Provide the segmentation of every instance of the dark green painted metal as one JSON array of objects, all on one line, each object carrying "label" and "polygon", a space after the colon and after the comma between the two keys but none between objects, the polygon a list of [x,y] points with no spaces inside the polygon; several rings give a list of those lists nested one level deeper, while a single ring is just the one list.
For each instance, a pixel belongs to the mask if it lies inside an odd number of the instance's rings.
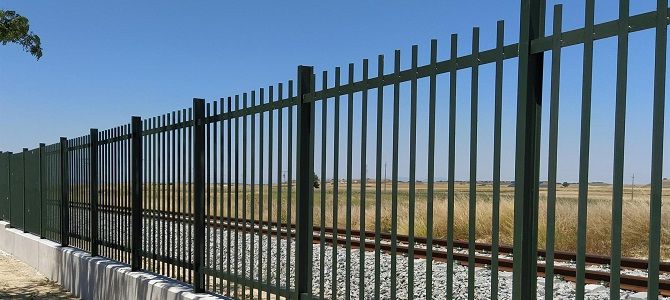
[{"label": "dark green painted metal", "polygon": [[[326,223],[325,225],[326,207],[327,181],[326,182],[327,154],[327,149],[328,105],[328,101],[324,98],[321,102],[321,164],[321,181],[320,185],[321,189],[320,198],[320,238],[319,242],[320,252],[319,250],[320,256],[319,277],[320,281],[319,292],[319,298],[324,300],[325,288],[325,233]],[[327,71],[323,71],[322,76],[322,89],[328,86],[328,75]]]},{"label": "dark green painted metal", "polygon": [[[366,290],[365,281],[365,243],[366,196],[367,174],[367,161],[366,157],[367,147],[367,130],[368,124],[367,120],[368,108],[368,91],[367,89],[362,92],[361,107],[361,140],[360,144],[361,148],[360,153],[360,188],[359,223],[359,274],[358,273],[359,281],[359,299],[364,299]],[[364,81],[368,78],[368,60],[364,58],[362,74]]]},{"label": "dark green painted metal", "polygon": [[[227,205],[226,222],[228,226],[227,228],[231,228],[231,224],[232,198],[233,196],[231,187],[233,183],[231,179],[232,175],[232,119],[227,119],[226,126],[227,130],[226,134],[227,140],[227,149],[226,153],[227,161]],[[231,233],[229,229],[226,232],[227,247],[226,256],[227,256],[226,263],[226,274],[232,274],[231,269]],[[231,289],[232,285],[230,280],[226,280],[226,295],[231,295]],[[232,111],[232,97],[227,98],[228,103],[227,108],[228,113]]]},{"label": "dark green painted metal", "polygon": [[60,178],[60,189],[61,193],[60,197],[61,203],[60,218],[61,222],[60,229],[60,240],[61,246],[66,247],[69,245],[70,225],[69,204],[69,191],[68,164],[68,159],[67,150],[68,142],[67,138],[61,137],[60,140],[60,171],[61,169]]},{"label": "dark green painted metal", "polygon": [[[159,180],[157,174],[158,176],[158,144],[159,138],[157,133],[152,136],[152,148],[151,154],[153,163],[152,168],[152,176],[151,203],[154,210],[159,210],[157,198],[159,197],[158,192],[158,184]],[[153,219],[152,229],[152,248],[151,253],[156,255],[157,251],[157,244],[159,226],[158,219]],[[152,120],[152,127],[155,128],[159,127],[158,123],[159,119],[155,116]],[[152,270],[157,271],[157,260],[153,259],[152,262]],[[192,237],[192,233],[191,235],[189,231],[189,239],[193,238]],[[189,277],[189,281],[191,281],[192,277]],[[189,193],[190,196],[190,190]]]},{"label": "dark green painted metal", "polygon": [[25,151],[24,165],[25,185],[24,189],[25,193],[24,197],[25,201],[25,231],[37,235],[41,235],[40,227],[41,215],[40,205],[41,201],[41,187],[40,164],[40,148]]},{"label": "dark green painted metal", "polygon": [[[176,141],[176,130],[171,130],[170,133],[171,149],[170,153],[171,171],[170,178],[171,184],[170,186],[171,190],[170,197],[172,201],[170,210],[172,218],[177,218],[176,213],[178,211],[176,194],[177,196],[177,189],[178,183],[176,180],[176,166],[177,162],[176,151],[177,146]],[[176,221],[171,222],[171,234],[170,258],[175,260],[178,252],[175,248],[177,247],[177,234],[178,230]],[[170,271],[171,277],[176,278],[178,275],[176,265],[173,263]],[[172,115],[171,124],[175,124],[177,121],[177,112],[173,110]]]},{"label": "dark green painted metal", "polygon": [[[287,161],[288,167],[288,185],[287,190],[288,194],[287,199],[287,220],[288,226],[295,225],[292,221],[292,208],[293,178],[292,174],[293,170],[293,134],[294,130],[293,119],[293,111],[294,109],[291,105],[288,109],[288,157]],[[286,266],[291,266],[291,259],[292,239],[287,235],[286,259]],[[292,285],[290,281],[291,275],[291,267],[285,267],[286,289],[290,289]],[[288,85],[288,97],[293,99],[293,88],[294,84],[292,80],[289,80]],[[323,259],[319,261],[323,263]],[[313,85],[315,80],[314,79],[312,83]]]},{"label": "dark green painted metal", "polygon": [[[223,160],[218,158],[220,157],[217,146],[221,145],[219,150],[223,151],[223,138],[219,139],[219,134],[218,129],[222,124],[218,122],[212,124],[213,126],[211,139],[212,138],[211,144],[213,149],[213,159],[212,163],[213,171],[213,181],[209,183],[213,186],[213,194],[212,198],[213,204],[213,214],[211,217],[212,221],[216,221],[216,218],[219,217],[219,222],[223,212],[222,205],[222,201],[219,201],[220,197],[223,193],[223,186],[221,183],[221,192],[217,191],[220,184],[219,171],[223,171]],[[217,238],[216,235],[212,238],[215,240],[212,251],[214,257],[210,267],[220,272],[223,259],[223,249],[221,241],[222,232],[219,228],[218,243],[216,242]],[[214,101],[213,106],[213,116],[219,115],[219,104],[221,104],[221,111],[223,111],[222,101],[220,98],[219,101]],[[212,291],[222,290],[222,278],[217,278],[220,283],[217,290],[217,279],[213,280]],[[222,211],[217,210],[220,206]],[[217,252],[217,245],[219,247]],[[215,263],[218,261],[218,265]]]},{"label": "dark green painted metal", "polygon": [[498,274],[499,237],[500,201],[500,177],[501,143],[502,111],[503,72],[504,40],[504,21],[497,21],[497,38],[498,60],[496,61],[495,78],[494,123],[493,178],[492,212],[491,261],[491,300],[498,300],[499,281]]},{"label": "dark green painted metal", "polygon": [[302,158],[296,161],[297,195],[297,239],[295,259],[296,263],[295,285],[297,294],[295,298],[302,300],[312,299],[312,242],[313,234],[312,230],[313,204],[314,138],[314,103],[304,101],[304,94],[313,91],[313,67],[299,66],[297,79],[299,104],[297,112],[297,145],[297,157]]},{"label": "dark green painted metal", "polygon": [[[190,145],[185,149],[188,149],[187,169],[186,167],[185,170],[191,170],[186,172],[188,176],[188,189],[187,193],[188,197],[188,203],[189,213],[195,214],[195,210],[194,202],[195,198],[194,191],[197,187],[194,184],[196,175],[195,170],[196,169],[195,165],[200,163],[195,159],[201,155],[201,153],[195,155],[195,146],[196,122],[194,112],[194,107],[188,109],[188,120],[192,125],[187,132],[188,135],[186,145]],[[189,269],[188,276],[188,282],[194,283],[194,276],[197,273],[194,265],[193,267]],[[194,225],[187,233],[189,241],[194,239],[196,233]],[[192,253],[195,249],[194,243],[189,243],[188,253]],[[200,112],[198,115],[202,115]]]},{"label": "dark green painted metal", "polygon": [[44,207],[46,192],[46,185],[44,176],[45,172],[45,167],[44,158],[46,155],[45,143],[40,143],[38,149],[39,153],[39,157],[37,161],[38,165],[39,187],[39,196],[38,200],[39,220],[39,235],[41,239],[45,239],[45,231],[44,220],[45,212]]},{"label": "dark green painted metal", "polygon": [[[418,83],[416,78],[411,80],[410,95],[410,131],[409,152],[410,157],[409,164],[409,192],[408,199],[409,203],[408,216],[408,262],[408,279],[407,294],[410,298],[415,296],[414,289],[414,246],[415,248],[414,234],[416,207],[416,138],[417,122],[416,118],[417,110],[417,87]],[[416,70],[418,66],[418,45],[412,45],[411,56],[411,68]]]},{"label": "dark green painted metal", "polygon": [[24,151],[11,155],[10,168],[11,171],[10,176],[10,206],[10,226],[16,228],[25,229],[24,216],[25,211],[24,206],[25,187],[24,186]]},{"label": "dark green painted metal", "polygon": [[585,293],[585,273],[586,235],[589,180],[588,182],[591,126],[591,113],[593,65],[593,42],[592,35],[594,20],[594,0],[587,0],[585,10],[585,33],[583,67],[582,103],[581,114],[581,124],[579,178],[578,203],[578,216],[576,274],[576,299],[584,299]]},{"label": "dark green painted metal", "polygon": [[[377,86],[377,104],[376,127],[376,142],[375,187],[375,258],[374,291],[375,299],[379,300],[381,280],[381,268],[380,264],[381,248],[380,242],[381,226],[381,222],[382,180],[382,150],[383,146],[382,142],[383,128],[383,82]],[[378,76],[382,76],[384,72],[384,55],[378,55]]]},{"label": "dark green painted metal", "polygon": [[[340,94],[335,97],[334,109],[333,144],[333,175],[332,179],[333,185],[333,195],[332,214],[333,212],[332,236],[337,236],[339,203],[339,145],[340,139],[339,135],[340,129]],[[338,279],[337,273],[338,269],[338,265],[337,244],[332,244],[332,251],[331,276],[331,297],[337,298],[336,297],[338,291],[337,287]],[[336,88],[340,86],[341,74],[340,67],[336,67],[335,72],[335,86]]]},{"label": "dark green painted metal", "polygon": [[142,235],[143,231],[142,226],[142,168],[142,136],[141,132],[142,128],[142,122],[140,117],[132,117],[131,120],[131,178],[132,200],[131,208],[132,210],[132,243],[131,247],[132,251],[131,261],[131,266],[132,270],[139,270],[141,267],[142,253]]},{"label": "dark green painted metal", "polygon": [[[239,230],[238,232],[239,224],[239,157],[239,133],[240,129],[239,122],[239,117],[235,117],[234,124],[235,122],[235,136],[234,141],[235,151],[235,203],[234,207],[235,213],[234,212],[235,222],[235,241],[234,243],[235,247],[234,270],[233,274],[236,279],[234,282],[234,296],[239,299],[238,288],[238,282],[237,278],[239,278],[238,270],[239,268],[239,251],[237,245],[239,245]],[[239,95],[235,95],[235,111],[239,110]]]},{"label": "dark green painted metal", "polygon": [[620,298],[621,245],[623,185],[625,138],[626,98],[628,66],[628,36],[629,0],[619,0],[619,25],[617,65],[616,109],[615,116],[615,133],[614,148],[612,202],[611,249],[610,280],[610,298],[616,300]]},{"label": "dark green painted metal", "polygon": [[6,221],[10,221],[10,210],[11,204],[10,189],[11,185],[10,180],[10,160],[11,152],[0,152],[0,217]]},{"label": "dark green painted metal", "polygon": [[[264,217],[263,215],[264,211],[263,205],[264,199],[264,189],[263,185],[264,181],[264,152],[265,154],[264,145],[264,113],[260,113],[259,120],[259,150],[258,154],[259,164],[258,172],[259,180],[259,194],[258,198],[259,204],[259,209],[258,213],[259,217],[259,224],[261,224],[261,230],[262,226]],[[258,260],[258,281],[263,283],[263,246],[262,231],[259,231],[259,235],[261,235],[259,239]],[[260,105],[264,105],[264,90],[262,87],[260,90]]]},{"label": "dark green painted metal", "polygon": [[[353,98],[353,93],[348,93],[347,112],[347,133],[346,180],[347,184],[346,185],[346,230],[345,237],[346,241],[345,254],[345,299],[350,299],[351,295],[351,243],[352,201],[352,188],[353,174],[352,165],[353,155],[352,151],[353,145],[353,109],[354,105]],[[351,62],[348,66],[348,75],[349,83],[353,83],[354,79],[354,64]]]},{"label": "dark green painted metal", "polygon": [[91,256],[99,256],[99,228],[98,224],[99,219],[98,204],[98,173],[99,175],[98,166],[98,129],[90,129],[89,140],[90,138],[89,149],[89,191],[89,195],[91,207],[90,225],[91,235]]},{"label": "dark green painted metal", "polygon": [[[455,148],[456,116],[457,68],[453,68],[450,73],[449,111],[449,146],[448,155],[448,195],[447,204],[448,208],[447,233],[447,266],[446,295],[447,299],[453,299],[453,278],[454,266],[453,262],[454,216],[455,161]],[[458,38],[456,34],[451,34],[451,53],[452,61],[457,55],[457,44]]]},{"label": "dark green painted metal", "polygon": [[[396,83],[393,87],[393,95],[394,101],[393,110],[392,165],[392,192],[391,215],[391,267],[390,286],[395,287],[397,286],[397,247],[398,243],[397,238],[398,208],[398,165],[399,153],[398,149],[399,141],[399,123],[400,89],[400,84]],[[400,72],[400,50],[395,50],[394,61],[394,73],[398,76]],[[396,299],[397,291],[396,289],[391,289],[390,295],[391,299]]]},{"label": "dark green painted metal", "polygon": [[[279,109],[277,112],[277,166],[276,170],[277,190],[277,207],[276,222],[278,223],[282,222],[282,153],[283,141],[282,137],[283,133],[282,126],[283,116],[283,109]],[[280,282],[282,273],[280,268],[281,238],[280,231],[277,227],[276,238],[275,275],[275,294],[281,289]],[[278,83],[278,92],[277,101],[281,103],[283,96],[283,87],[282,83]]]},{"label": "dark green painted metal", "polygon": [[205,129],[204,125],[205,109],[205,104],[203,99],[193,99],[193,109],[194,113],[193,120],[193,163],[194,199],[194,215],[193,234],[194,238],[193,247],[193,255],[194,273],[193,284],[194,292],[198,293],[205,292],[204,256],[205,250],[204,238],[205,232],[205,209],[204,205],[205,170]]},{"label": "dark green painted metal", "polygon": [[[251,203],[250,211],[251,217],[251,223],[254,224],[255,220],[256,190],[256,178],[255,174],[256,154],[256,114],[251,114],[250,124],[251,128],[250,139],[250,183],[251,195],[250,199]],[[254,268],[256,259],[254,258],[255,244],[255,238],[250,239],[250,258],[249,277],[255,282]],[[251,106],[252,108],[256,106],[256,91],[251,91]],[[252,235],[255,236],[257,231],[253,227],[252,231]],[[251,285],[252,290],[258,287],[255,283]],[[254,299],[254,293],[252,293],[250,298]]]},{"label": "dark green painted metal", "polygon": [[[214,165],[217,166],[216,160],[220,155],[220,159],[218,163],[219,171],[221,174],[221,178],[217,182],[217,170],[214,170],[214,181],[215,187],[219,182],[221,185],[221,190],[218,195],[215,193],[218,197],[218,205],[214,205],[219,207],[220,214],[218,214],[219,219],[219,224],[223,224],[223,206],[224,200],[223,196],[224,192],[224,159],[223,154],[225,141],[224,140],[224,122],[220,122],[213,128],[220,127],[221,131],[218,134],[214,131],[214,138],[219,137],[220,152],[217,152],[217,149],[214,149]],[[223,271],[223,244],[220,243],[223,241],[223,231],[219,225],[219,265],[213,268],[221,272]],[[218,103],[221,105],[221,110],[218,114],[215,109],[214,115],[222,115],[225,110],[223,104],[223,99],[219,99]],[[221,282],[218,289],[219,293],[223,294],[223,278],[218,278]],[[218,213],[215,210],[214,215]],[[212,290],[216,291],[216,287]],[[214,145],[217,144],[215,140]],[[216,108],[216,103],[214,105]]]},{"label": "dark green painted metal", "polygon": [[[160,134],[160,147],[161,151],[159,160],[160,160],[160,188],[161,202],[160,211],[162,218],[160,227],[161,229],[161,241],[160,256],[167,256],[167,237],[168,233],[166,221],[168,209],[167,206],[168,201],[167,188],[167,165],[168,161],[167,154],[167,131],[162,131]],[[161,118],[161,126],[164,127],[169,125],[169,115],[163,114]],[[168,266],[167,262],[161,261],[160,266],[160,271],[165,272],[169,266]],[[208,198],[204,184],[203,187],[203,200],[206,204]],[[207,157],[203,155],[205,175],[207,174],[206,170],[208,164],[206,162]],[[207,256],[205,253],[203,263],[203,270],[207,262]],[[208,245],[208,235],[204,237],[204,245]],[[208,253],[209,247],[203,246],[203,252]],[[207,277],[203,277],[205,286],[208,286]],[[203,206],[203,214],[206,214],[205,206]],[[206,147],[206,138],[203,142],[204,147]],[[203,228],[202,234],[205,235],[205,228]],[[204,122],[202,126],[206,129]],[[203,178],[206,184],[206,178],[207,177]],[[203,216],[203,222],[205,219]]]},{"label": "dark green painted metal", "polygon": [[[212,152],[212,135],[211,128],[213,123],[205,123],[205,188],[205,224],[210,223],[212,195],[211,196],[212,184],[211,178],[212,166],[211,160]],[[213,244],[212,239],[212,227],[206,225],[205,230],[206,234],[205,239],[205,255],[204,268],[206,269],[212,267],[212,261],[211,256],[212,252],[211,245]],[[206,102],[205,109],[205,118],[211,116],[211,104]],[[211,284],[211,276],[205,276],[205,287],[208,289]],[[167,207],[166,212],[170,210]]]},{"label": "dark green painted metal", "polygon": [[648,273],[648,297],[657,297],[659,290],[659,276],[661,228],[662,184],[664,129],[666,75],[667,47],[667,31],[668,13],[666,9],[668,5],[668,0],[657,0],[657,7],[655,49],[654,90],[652,142],[651,173],[650,211],[649,228],[649,253],[648,258],[649,262]]},{"label": "dark green painted metal", "polygon": [[[479,67],[475,61],[471,71],[471,98],[470,133],[470,152],[469,205],[469,211],[468,215],[469,219],[469,231],[468,238],[469,242],[468,253],[468,299],[474,299],[475,295],[475,255],[476,227],[476,213],[477,191],[477,137],[478,129],[477,125],[478,119],[478,89]],[[473,60],[478,61],[477,53],[479,52],[479,28],[475,27],[473,30],[472,44]]]},{"label": "dark green painted metal", "polygon": [[[248,219],[247,210],[247,170],[247,142],[248,116],[244,116],[242,119],[242,195],[242,219],[245,220],[245,225]],[[242,249],[244,249],[242,253],[242,265],[241,267],[243,279],[249,279],[246,275],[246,270],[248,270],[246,266],[247,246],[247,237],[248,233],[246,225],[242,233],[243,237],[242,242]],[[246,109],[248,104],[248,94],[243,92],[242,101],[242,109]],[[248,294],[247,290],[248,286],[246,284],[243,288],[242,294],[246,295]]]},{"label": "dark green painted metal", "polygon": [[546,240],[545,273],[545,291],[545,300],[553,299],[554,291],[554,256],[555,234],[555,222],[557,171],[558,122],[559,118],[559,105],[560,99],[559,95],[561,63],[561,47],[560,47],[562,27],[562,5],[555,5],[553,15],[553,32],[554,42],[552,50],[551,75],[550,100],[549,143],[547,202]]},{"label": "dark green painted metal", "polygon": [[[433,247],[434,190],[435,156],[435,120],[437,79],[437,75],[431,75],[429,85],[429,110],[428,129],[427,184],[426,207],[426,268],[425,295],[427,299],[433,299],[433,269],[432,267],[433,259],[432,255]],[[430,60],[431,66],[435,67],[437,60],[437,40],[431,40]]]},{"label": "dark green painted metal", "polygon": [[515,170],[514,227],[514,254],[513,299],[532,299],[536,297],[536,282],[537,224],[539,165],[539,154],[540,142],[539,137],[542,95],[543,53],[532,54],[530,45],[532,40],[542,36],[544,13],[544,1],[521,0],[521,21],[519,51],[516,140]]},{"label": "dark green painted metal", "polygon": [[[267,170],[267,178],[268,176],[267,187],[268,191],[267,194],[268,204],[267,219],[269,225],[272,221],[273,213],[272,214],[273,206],[273,148],[275,147],[274,140],[274,111],[270,111],[268,114],[268,142],[267,155],[268,159]],[[271,272],[273,239],[269,232],[267,236],[268,245],[266,248],[266,276],[265,283],[270,286],[272,286],[271,278],[272,278]],[[269,103],[274,103],[274,86],[268,86],[268,99]],[[266,289],[266,296],[269,300],[271,292],[277,292],[273,289]],[[270,224],[267,228],[271,228]]]}]

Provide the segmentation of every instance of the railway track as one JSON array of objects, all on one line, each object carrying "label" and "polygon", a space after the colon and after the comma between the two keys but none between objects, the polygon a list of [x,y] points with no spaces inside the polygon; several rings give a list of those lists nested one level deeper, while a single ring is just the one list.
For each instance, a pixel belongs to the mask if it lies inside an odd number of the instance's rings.
[{"label": "railway track", "polygon": [[[350,240],[346,238],[347,229],[342,228],[334,229],[326,227],[323,234],[324,243],[329,244],[347,245],[350,241],[352,250],[358,250],[362,243],[365,251],[375,251],[377,246],[384,252],[391,252],[391,243],[393,236],[386,232],[379,233],[379,243],[377,243],[375,232],[364,231],[361,240],[361,231],[350,229]],[[270,236],[295,237],[295,225],[291,224],[271,222],[264,222],[222,217],[206,217],[206,222],[208,226],[240,231],[257,232]],[[154,210],[144,210],[144,216],[164,221],[192,223],[193,214],[177,213],[172,213]],[[621,288],[634,291],[647,291],[647,277],[621,274]],[[491,266],[492,258],[487,253],[492,252],[492,245],[485,243],[476,243],[475,248],[479,253],[474,256],[476,264],[482,266]],[[433,247],[432,256],[434,260],[444,262],[448,261],[448,241],[444,239],[432,239]],[[587,269],[585,275],[587,281],[592,283],[609,282],[610,278],[609,272]],[[631,258],[621,258],[621,268],[646,270],[648,265],[647,260]],[[415,237],[415,246],[413,250],[415,258],[426,258],[427,253],[426,246],[428,240],[424,237]],[[554,274],[563,276],[566,280],[575,281],[576,269],[568,266],[554,265]],[[586,255],[586,263],[590,265],[607,266],[611,261],[607,255]],[[410,249],[409,244],[409,236],[403,235],[396,235],[397,253],[407,255]],[[576,253],[561,251],[555,251],[554,256],[556,261],[572,262],[576,261]],[[506,257],[498,257],[499,270],[511,271],[513,266],[513,260]],[[665,296],[670,296],[670,280],[659,280],[659,287],[661,294]],[[469,258],[468,254],[454,251],[453,258],[456,263],[467,264]],[[117,213],[130,215],[129,209],[115,209],[107,207],[99,207],[102,212]],[[313,243],[320,244],[322,238],[320,226],[314,226]],[[468,242],[461,240],[453,240],[453,247],[459,249],[468,249]],[[513,254],[513,247],[502,244],[499,248],[499,254]],[[537,271],[539,275],[544,275],[547,266],[542,262],[538,262]],[[662,262],[659,269],[663,272],[670,272],[670,263]],[[538,256],[543,258],[546,254],[545,250],[538,250]],[[85,205],[72,205],[71,207],[86,209]]]}]

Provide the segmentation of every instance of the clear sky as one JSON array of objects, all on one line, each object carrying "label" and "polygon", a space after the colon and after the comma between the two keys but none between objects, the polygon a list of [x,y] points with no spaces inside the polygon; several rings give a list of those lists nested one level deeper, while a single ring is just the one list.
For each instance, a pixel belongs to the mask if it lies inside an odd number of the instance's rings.
[{"label": "clear sky", "polygon": [[[39,62],[16,46],[0,46],[0,150],[17,151],[24,147],[34,148],[39,142],[54,143],[59,136],[76,137],[86,134],[89,128],[105,129],[127,123],[132,115],[148,117],[191,106],[193,96],[213,100],[296,78],[296,65],[314,65],[318,75],[323,69],[332,74],[336,66],[343,66],[343,82],[347,77],[347,63],[354,62],[359,73],[362,58],[370,58],[370,73],[376,73],[376,54],[386,54],[386,72],[392,70],[394,49],[401,49],[403,70],[409,66],[411,44],[418,44],[420,64],[428,63],[430,38],[439,39],[439,60],[449,57],[449,35],[459,33],[459,55],[469,54],[472,26],[481,27],[481,49],[491,49],[495,44],[496,20],[506,20],[506,45],[517,42],[519,19],[519,0],[475,1],[315,1],[92,1],[0,0],[0,9],[14,10],[30,19],[31,29],[41,37],[45,55]],[[648,182],[650,170],[653,69],[653,29],[631,35],[630,46],[627,133],[625,172],[626,182],[635,173],[636,182]],[[595,47],[591,167],[591,181],[611,181],[614,117],[616,37],[597,42]],[[563,50],[559,160],[559,181],[577,181],[583,47],[575,46]],[[493,65],[480,68],[478,179],[491,179],[493,127]],[[514,126],[516,103],[516,59],[505,62],[503,148],[503,179],[513,179]],[[470,73],[466,70],[459,73],[457,178],[468,179]],[[438,77],[438,131],[436,178],[446,179],[448,75]],[[427,88],[420,82],[418,156],[417,179],[426,178]],[[548,24],[551,24],[551,6],[564,1],[564,29],[583,27],[584,0],[549,1]],[[401,133],[400,178],[407,178],[408,101],[403,97]],[[616,0],[596,2],[596,23],[617,18]],[[654,10],[655,0],[632,0],[631,15]],[[546,178],[547,133],[543,135],[542,177]],[[548,92],[543,116],[543,132],[548,132]],[[386,108],[392,107],[391,89],[386,92]],[[346,124],[346,101],[344,97],[342,109],[342,124]],[[385,147],[383,160],[390,164],[390,147]],[[368,154],[368,171],[373,172],[374,156]],[[663,172],[666,177],[670,159],[665,155]],[[374,127],[369,127],[369,140],[374,140]],[[346,127],[341,127],[341,137],[346,139]],[[407,95],[409,86],[403,85],[403,96]],[[368,144],[369,154],[374,152],[374,144]],[[385,120],[390,120],[390,111],[385,111]],[[345,162],[345,153],[341,152],[340,162]],[[357,148],[353,153],[359,166]],[[551,56],[547,54],[546,73]],[[669,133],[666,125],[666,150]],[[390,134],[383,138],[390,143]],[[375,120],[371,113],[370,124]]]}]

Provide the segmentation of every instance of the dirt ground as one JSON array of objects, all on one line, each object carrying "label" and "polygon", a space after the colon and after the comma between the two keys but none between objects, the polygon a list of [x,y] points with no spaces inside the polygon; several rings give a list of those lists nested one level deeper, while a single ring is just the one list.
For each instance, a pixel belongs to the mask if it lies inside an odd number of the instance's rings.
[{"label": "dirt ground", "polygon": [[0,251],[0,299],[79,299],[68,292],[64,290],[54,282],[49,280],[44,276],[31,267],[7,253]]}]

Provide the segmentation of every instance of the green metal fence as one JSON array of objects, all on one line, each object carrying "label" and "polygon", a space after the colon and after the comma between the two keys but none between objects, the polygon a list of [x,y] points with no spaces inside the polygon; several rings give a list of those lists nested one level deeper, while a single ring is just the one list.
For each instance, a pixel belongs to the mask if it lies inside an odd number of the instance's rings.
[{"label": "green metal fence", "polygon": [[[192,107],[151,118],[132,117],[130,124],[76,138],[18,153],[0,153],[0,216],[16,228],[130,264],[133,270],[147,270],[193,284],[195,292],[209,292],[239,298],[285,297],[294,299],[329,298],[475,298],[486,292],[489,298],[507,297],[499,271],[513,270],[512,299],[554,298],[555,281],[546,279],[538,294],[537,276],[575,278],[575,298],[584,300],[586,282],[607,281],[612,299],[618,299],[621,287],[645,290],[651,295],[670,293],[670,281],[661,279],[660,272],[670,272],[670,263],[661,261],[661,206],[668,11],[667,0],[657,0],[657,10],[629,16],[629,0],[619,0],[619,19],[594,24],[595,0],[586,0],[584,28],[563,31],[561,5],[553,7],[552,35],[545,34],[545,1],[521,0],[520,42],[505,45],[504,22],[498,21],[495,48],[480,50],[479,28],[472,29],[471,54],[458,56],[459,37],[452,34],[448,59],[439,59],[437,41],[431,41],[427,65],[419,65],[420,49],[412,46],[408,69],[401,69],[401,51],[395,51],[391,71],[385,70],[385,56],[377,57],[377,71],[370,74],[370,61],[348,65],[345,79],[340,68],[316,75],[312,67],[299,66],[297,79],[211,102],[195,98]],[[621,256],[624,148],[629,34],[648,29],[656,32],[648,252],[646,261]],[[611,251],[609,256],[592,255],[586,252],[594,44],[595,40],[617,38],[617,55],[612,202]],[[556,251],[557,158],[562,48],[583,44],[583,61],[576,246],[573,252]],[[515,148],[513,245],[503,245],[500,240],[502,114],[504,61],[518,61]],[[478,151],[480,67],[494,66],[493,150],[489,153]],[[491,244],[478,243],[478,157],[492,157],[491,224]],[[549,86],[549,114],[545,244],[538,247],[542,96],[543,86]],[[468,159],[456,155],[457,118],[466,118],[458,113],[459,71],[469,74]],[[455,238],[457,162],[465,163],[469,172],[467,191],[468,232],[466,241]],[[487,292],[476,287],[477,266],[489,265],[490,287]],[[447,169],[447,191],[437,191],[436,169]],[[434,232],[437,223],[447,223],[446,239],[436,239]],[[420,187],[417,165],[426,162],[425,189]],[[446,143],[438,143],[437,124],[446,124]],[[646,278],[622,273],[624,268],[647,270]],[[439,204],[446,206],[447,219],[435,219]],[[590,271],[588,264],[609,266],[609,272]],[[400,178],[400,164],[408,164],[407,180]],[[465,277],[455,278],[458,267],[467,269]],[[575,261],[574,267],[566,267],[556,261]],[[390,181],[386,177],[386,160],[390,160]],[[426,121],[416,111],[426,106]],[[436,163],[438,156],[446,156],[444,165]],[[548,79],[543,75],[545,64],[550,68]],[[441,89],[449,91],[446,97],[437,96]],[[449,79],[443,87],[440,78]]]}]

